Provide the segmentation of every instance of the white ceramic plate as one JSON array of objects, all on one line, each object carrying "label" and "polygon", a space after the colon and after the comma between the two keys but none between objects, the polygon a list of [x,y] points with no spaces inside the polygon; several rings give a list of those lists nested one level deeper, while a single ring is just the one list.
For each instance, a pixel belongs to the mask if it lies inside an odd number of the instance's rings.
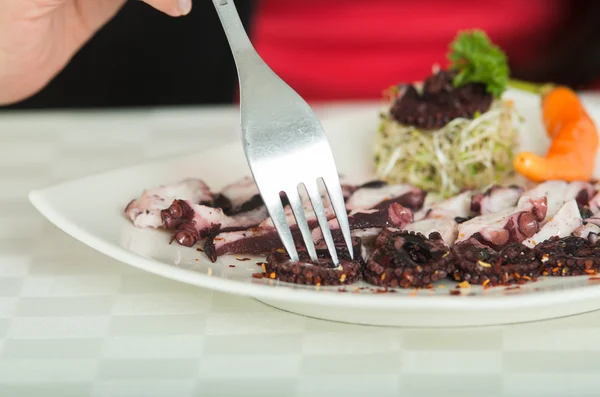
[{"label": "white ceramic plate", "polygon": [[[545,279],[513,290],[501,287],[484,290],[478,287],[462,290],[460,295],[450,295],[456,284],[447,280],[432,290],[400,290],[384,293],[379,289],[360,284],[343,288],[321,288],[292,285],[268,279],[255,279],[250,276],[261,269],[256,263],[260,258],[244,261],[231,257],[221,257],[217,263],[210,263],[203,254],[195,249],[168,244],[170,235],[164,231],[137,229],[123,216],[123,208],[133,198],[139,196],[144,189],[175,181],[184,177],[201,177],[215,190],[249,173],[240,143],[217,149],[184,157],[131,167],[63,183],[30,193],[30,200],[44,216],[68,234],[95,249],[120,261],[161,276],[215,290],[250,296],[275,307],[307,316],[345,322],[377,325],[426,326],[472,326],[531,321],[575,314],[600,309],[600,284],[586,277]],[[349,179],[358,182],[371,178],[373,136],[377,127],[377,109],[373,107],[357,107],[324,121],[340,172]],[[549,144],[540,122],[539,98],[528,94],[512,92],[507,95],[514,99],[519,110],[527,120],[523,127],[522,148],[543,154]],[[600,121],[600,108],[588,105],[592,114]],[[106,194],[106,186],[111,186],[110,195]]]}]

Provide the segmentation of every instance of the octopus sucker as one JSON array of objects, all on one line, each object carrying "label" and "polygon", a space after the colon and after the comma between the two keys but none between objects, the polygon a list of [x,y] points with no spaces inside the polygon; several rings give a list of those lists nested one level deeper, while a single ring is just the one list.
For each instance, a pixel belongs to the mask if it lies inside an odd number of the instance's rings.
[{"label": "octopus sucker", "polygon": [[340,259],[339,263],[336,267],[330,258],[320,258],[316,261],[312,261],[304,251],[299,253],[299,261],[292,261],[285,252],[275,251],[267,256],[267,260],[265,266],[265,276],[274,279],[286,282],[298,284],[324,286],[331,286],[351,284],[361,279],[361,264],[357,261],[352,261],[345,259]]},{"label": "octopus sucker", "polygon": [[450,250],[445,244],[439,233],[433,233],[426,237],[419,233],[403,231],[393,231],[385,228],[376,240],[376,248],[369,258],[364,270],[364,280],[371,284],[384,287],[417,288],[423,288],[451,274],[453,270],[453,263]]},{"label": "octopus sucker", "polygon": [[483,284],[492,286],[522,283],[538,278],[541,273],[540,263],[533,250],[519,243],[512,243],[499,250],[495,250],[473,238],[455,245],[452,250],[455,269],[452,276],[458,282],[466,281],[472,284]]},{"label": "octopus sucker", "polygon": [[538,232],[539,228],[539,223],[545,219],[547,207],[545,197],[541,198],[532,199],[528,197],[522,197],[519,201],[516,207],[506,209],[495,213],[477,216],[463,223],[459,224],[458,229],[459,235],[456,241],[458,243],[474,238],[483,244],[498,250],[510,243],[516,242],[519,243]]}]

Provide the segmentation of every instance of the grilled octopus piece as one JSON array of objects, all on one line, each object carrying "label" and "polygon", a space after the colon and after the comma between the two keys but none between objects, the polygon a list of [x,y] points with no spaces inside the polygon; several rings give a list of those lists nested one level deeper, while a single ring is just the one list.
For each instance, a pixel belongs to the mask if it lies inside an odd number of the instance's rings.
[{"label": "grilled octopus piece", "polygon": [[385,228],[376,240],[376,248],[369,258],[364,270],[364,278],[368,283],[385,287],[418,288],[427,287],[432,283],[445,277],[453,271],[453,263],[451,253],[439,233],[433,233],[427,237],[418,233],[403,231],[395,231]]},{"label": "grilled octopus piece", "polygon": [[393,184],[391,185],[381,181],[372,181],[358,187],[346,201],[346,206],[349,211],[360,209],[375,209],[388,206],[391,202],[395,202],[414,211],[419,210],[423,205],[427,193],[416,187],[406,184]]},{"label": "grilled octopus piece", "polygon": [[423,218],[406,226],[403,230],[417,232],[427,236],[434,232],[439,232],[446,244],[450,247],[455,241],[458,235],[458,220],[465,219],[470,215],[471,200],[472,192],[466,191],[454,197],[434,204],[420,213]]},{"label": "grilled octopus piece", "polygon": [[570,235],[577,229],[583,225],[583,221],[576,200],[572,199],[564,204],[548,222],[536,233],[523,241],[523,244],[531,248],[538,244],[540,242],[545,241],[552,237],[557,237],[562,238]]},{"label": "grilled octopus piece", "polygon": [[600,234],[600,227],[592,223],[588,223],[576,229],[572,234],[573,236],[578,237],[589,240],[591,243],[595,243],[598,241]]},{"label": "grilled octopus piece", "polygon": [[540,229],[539,223],[545,219],[547,210],[545,197],[537,199],[531,199],[527,197],[522,197],[516,207],[510,208],[496,213],[479,216],[462,223],[458,227],[459,234],[456,243],[465,241],[473,237],[485,245],[489,246],[498,251],[508,244],[515,242],[519,243],[528,238],[536,234]]},{"label": "grilled octopus piece", "polygon": [[535,251],[542,266],[542,274],[552,276],[572,276],[596,274],[600,269],[600,245],[597,240],[593,242],[586,238],[571,236],[561,238],[554,237],[537,245]]},{"label": "grilled octopus piece", "polygon": [[263,207],[233,216],[229,216],[225,215],[222,209],[195,204],[189,201],[183,200],[175,200],[169,208],[161,211],[161,217],[166,228],[175,230],[173,238],[181,245],[190,247],[194,245],[201,239],[206,237],[217,229],[229,228],[244,229],[256,226],[268,216],[265,208]]},{"label": "grilled octopus piece", "polygon": [[[356,210],[351,212],[348,216],[348,220],[352,236],[361,238],[365,244],[370,243],[381,231],[384,227],[398,228],[402,228],[410,224],[413,220],[413,212],[396,202],[389,202],[382,206],[378,206],[377,208],[368,210]],[[329,221],[328,224],[333,236],[342,239],[343,237],[341,233],[338,221],[335,217]],[[312,231],[312,237],[314,242],[322,241],[323,237],[321,229],[316,226]]]},{"label": "grilled octopus piece", "polygon": [[[271,218],[267,218],[255,227],[243,228],[235,228],[229,227],[221,229],[212,229],[204,244],[204,250],[206,254],[212,262],[216,261],[218,256],[229,254],[239,254],[258,255],[265,254],[277,249],[283,249],[283,245],[273,224]],[[302,236],[296,224],[294,215],[290,207],[286,207],[284,211],[288,225],[290,225],[290,230],[295,241],[302,241]],[[310,204],[306,204],[304,210],[307,223],[310,229],[318,226],[318,220]],[[330,220],[335,214],[330,208],[326,208],[326,215]]]},{"label": "grilled octopus piece", "polygon": [[546,196],[547,205],[546,218],[539,224],[543,225],[553,217],[561,208],[564,204],[574,199],[580,208],[589,207],[597,191],[593,184],[587,182],[577,181],[569,183],[557,180],[544,182],[529,190],[523,193],[522,198],[527,197],[533,199],[538,199]]},{"label": "grilled octopus piece", "polygon": [[267,277],[277,279],[281,281],[297,284],[325,286],[330,286],[351,284],[361,279],[361,263],[357,260],[352,261],[347,258],[339,258],[339,266],[335,266],[330,258],[319,257],[317,261],[312,261],[306,252],[299,252],[299,261],[292,261],[286,253],[275,251],[268,256],[265,266]]},{"label": "grilled octopus piece", "polygon": [[471,238],[466,241],[457,244],[452,248],[455,269],[452,275],[456,281],[466,281],[473,284],[505,285],[530,281],[540,276],[541,270],[540,263],[533,250],[519,243],[511,243],[500,250],[496,250],[483,244],[475,238]]},{"label": "grilled octopus piece", "polygon": [[498,212],[514,206],[516,205],[523,192],[523,188],[516,186],[512,186],[504,187],[495,185],[486,190],[485,192],[473,195],[471,202],[471,211],[476,215],[483,215]]},{"label": "grilled octopus piece", "polygon": [[242,212],[246,212],[262,207],[264,203],[256,185],[253,179],[249,177],[245,177],[240,180],[225,186],[219,193],[215,194],[212,201],[201,202],[201,204],[212,207],[221,208],[226,215],[234,215]]},{"label": "grilled octopus piece", "polygon": [[165,227],[161,215],[161,211],[169,207],[175,199],[187,200],[194,203],[213,201],[213,195],[208,187],[202,180],[189,178],[182,180],[176,183],[162,186],[144,191],[141,197],[132,201],[126,206],[125,211],[126,216],[131,220],[136,227],[145,227],[160,228]]}]

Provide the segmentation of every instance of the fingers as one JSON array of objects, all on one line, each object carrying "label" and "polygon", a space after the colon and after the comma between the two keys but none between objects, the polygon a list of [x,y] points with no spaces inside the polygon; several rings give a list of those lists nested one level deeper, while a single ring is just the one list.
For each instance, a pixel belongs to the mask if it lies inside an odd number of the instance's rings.
[{"label": "fingers", "polygon": [[177,17],[187,15],[191,11],[192,7],[192,0],[141,0],[159,10],[171,16]]}]

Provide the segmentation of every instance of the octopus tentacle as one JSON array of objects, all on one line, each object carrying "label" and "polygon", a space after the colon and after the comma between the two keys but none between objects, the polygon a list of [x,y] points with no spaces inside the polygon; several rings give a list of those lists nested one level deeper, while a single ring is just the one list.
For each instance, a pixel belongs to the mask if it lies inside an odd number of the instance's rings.
[{"label": "octopus tentacle", "polygon": [[535,250],[543,267],[543,275],[556,276],[572,276],[596,274],[600,269],[600,245],[597,240],[593,243],[588,239],[574,236],[562,237],[564,238],[554,237],[537,245]]},{"label": "octopus tentacle", "polygon": [[454,259],[455,269],[452,275],[456,281],[466,281],[473,284],[502,285],[521,283],[532,280],[540,276],[541,266],[533,250],[519,243],[511,243],[500,250],[496,250],[483,244],[475,238],[471,238],[454,246],[452,250]]},{"label": "octopus tentacle", "polygon": [[222,209],[199,205],[183,200],[175,200],[169,208],[161,211],[163,222],[170,229],[175,229],[174,240],[180,244],[186,246],[193,246],[200,240],[211,234],[217,227],[222,228],[248,228],[255,227],[267,217],[267,213],[265,207],[232,216],[227,216]]},{"label": "octopus tentacle", "polygon": [[320,258],[316,261],[312,261],[305,252],[299,252],[299,261],[292,261],[286,253],[276,251],[268,255],[265,267],[267,277],[290,283],[309,285],[322,285],[322,286],[351,284],[357,281],[361,278],[361,264],[357,261],[351,261],[347,259],[339,259],[339,266],[335,266],[330,258]]},{"label": "octopus tentacle", "polygon": [[364,272],[364,280],[372,284],[386,287],[417,288],[427,287],[432,283],[445,277],[453,271],[453,264],[450,251],[443,241],[439,233],[433,233],[427,237],[419,233],[386,229],[376,238],[376,248],[367,261]]},{"label": "octopus tentacle", "polygon": [[460,224],[458,228],[459,235],[456,241],[458,243],[474,238],[483,244],[498,250],[502,249],[507,244],[515,242],[519,243],[538,232],[539,228],[539,223],[545,219],[547,209],[545,197],[534,199],[527,197],[522,197],[519,201],[516,207],[507,209],[496,213],[483,215],[478,216]]}]

